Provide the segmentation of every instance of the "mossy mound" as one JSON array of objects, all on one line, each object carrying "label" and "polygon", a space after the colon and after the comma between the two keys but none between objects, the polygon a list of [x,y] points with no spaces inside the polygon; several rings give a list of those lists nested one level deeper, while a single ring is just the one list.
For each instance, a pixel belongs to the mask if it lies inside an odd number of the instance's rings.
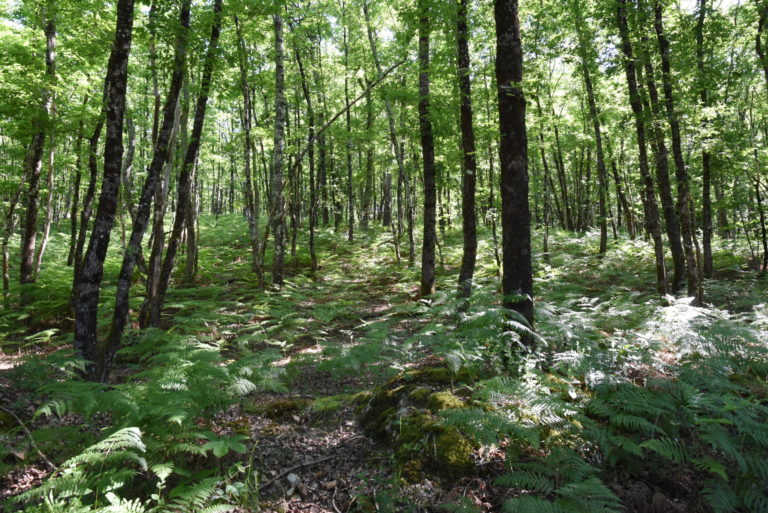
[{"label": "mossy mound", "polygon": [[282,399],[262,404],[252,404],[246,407],[246,412],[257,415],[260,415],[276,421],[282,421],[291,420],[294,416],[298,416],[302,414],[310,407],[311,401],[304,399]]},{"label": "mossy mound", "polygon": [[372,393],[361,414],[361,426],[370,436],[393,447],[396,460],[403,478],[409,481],[417,481],[427,474],[450,479],[455,479],[472,474],[476,470],[472,460],[473,446],[456,428],[443,425],[436,414],[442,410],[467,407],[469,402],[451,391],[450,384],[471,383],[471,376],[466,372],[452,373],[448,368],[430,368],[403,372]]}]

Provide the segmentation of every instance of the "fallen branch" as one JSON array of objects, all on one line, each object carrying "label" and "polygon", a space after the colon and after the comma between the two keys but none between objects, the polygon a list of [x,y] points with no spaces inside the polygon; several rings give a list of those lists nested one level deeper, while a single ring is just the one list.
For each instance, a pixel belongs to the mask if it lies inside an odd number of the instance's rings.
[{"label": "fallen branch", "polygon": [[13,417],[16,421],[21,427],[29,439],[32,447],[49,468],[54,471],[58,471],[58,467],[51,462],[46,456],[39,448],[36,444],[33,437],[31,432],[23,421],[12,411],[0,405],[0,410],[1,410]]},{"label": "fallen branch", "polygon": [[[284,476],[298,469],[315,465],[328,460],[335,456],[331,455],[312,460],[296,464],[284,470],[270,480],[260,486],[258,491],[262,491],[270,486]],[[339,444],[340,447],[352,441],[365,436],[361,434],[356,434],[349,437]]]},{"label": "fallen branch", "polygon": [[260,492],[267,488],[284,476],[295,470],[305,467],[312,466],[317,464],[329,460],[334,456],[325,456],[311,461],[300,463],[286,469],[269,481],[259,486],[259,490]]}]

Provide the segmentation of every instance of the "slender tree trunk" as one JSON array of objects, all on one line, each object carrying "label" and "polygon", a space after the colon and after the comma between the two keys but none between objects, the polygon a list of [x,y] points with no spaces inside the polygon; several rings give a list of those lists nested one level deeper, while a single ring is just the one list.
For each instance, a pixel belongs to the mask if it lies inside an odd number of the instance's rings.
[{"label": "slender tree trunk", "polygon": [[644,200],[646,227],[653,240],[655,255],[657,283],[657,291],[663,295],[667,293],[666,271],[664,260],[664,253],[658,211],[653,182],[649,170],[646,146],[644,115],[637,80],[637,66],[629,36],[629,29],[626,12],[626,6],[627,0],[617,0],[617,17],[621,41],[621,48],[624,55],[624,65],[629,91],[630,105],[634,114],[638,148],[639,165],[644,187]]},{"label": "slender tree trunk", "polygon": [[344,95],[346,110],[346,158],[347,180],[347,196],[348,218],[348,241],[354,241],[354,204],[353,185],[352,181],[353,177],[352,160],[352,137],[351,114],[349,94],[349,47],[347,29],[346,24],[343,29],[344,56],[345,62]]},{"label": "slender tree trunk", "polygon": [[477,164],[471,96],[469,41],[469,33],[467,25],[467,6],[468,0],[460,0],[458,4],[457,49],[458,82],[460,95],[460,111],[462,139],[463,162],[462,185],[462,210],[463,252],[461,268],[459,275],[459,294],[463,297],[469,297],[471,293],[476,259],[477,247],[475,193],[476,186]]},{"label": "slender tree trunk", "polygon": [[[399,262],[399,238],[401,234],[402,210],[402,196],[401,187],[406,178],[405,166],[403,156],[399,148],[394,114],[391,102],[388,97],[384,98],[386,116],[387,116],[391,149],[395,158],[398,168],[398,224],[395,236],[395,248]],[[376,38],[372,28],[369,11],[368,0],[363,0],[363,10],[369,42],[371,49],[372,57],[380,80],[383,75],[383,71],[377,48]],[[384,222],[385,226],[391,226],[391,211],[390,209],[389,222],[385,222],[389,219],[385,215]]]},{"label": "slender tree trunk", "polygon": [[[70,214],[70,239],[69,250],[67,258],[67,265],[71,267],[74,263],[75,251],[77,243],[78,223],[78,217],[80,202],[80,191],[82,179],[82,148],[84,120],[81,118],[78,124],[78,132],[75,147],[76,158],[74,171],[75,173],[72,189],[72,198]],[[86,96],[83,102],[83,110],[87,105],[88,97]]]},{"label": "slender tree trunk", "polygon": [[704,26],[706,14],[706,0],[699,0],[698,11],[698,18],[696,28],[696,52],[700,99],[704,114],[702,120],[702,129],[704,136],[702,143],[702,191],[703,269],[704,277],[711,278],[713,273],[712,241],[713,229],[712,200],[711,196],[712,182],[712,168],[711,164],[712,156],[710,149],[711,140],[708,135],[709,125],[709,120],[706,113],[709,106],[709,93],[707,85],[707,76],[704,63]]},{"label": "slender tree trunk", "polygon": [[16,222],[15,209],[21,197],[30,169],[26,167],[19,184],[14,193],[9,200],[9,204],[4,216],[4,230],[2,244],[2,265],[3,287],[3,298],[7,308],[10,308],[9,301],[10,277],[10,253],[9,244],[10,238],[16,227]]},{"label": "slender tree trunk", "polygon": [[[430,114],[430,89],[429,66],[430,26],[429,13],[424,0],[419,1],[419,43],[418,50],[419,72],[419,102],[418,106],[423,165],[424,189],[424,229],[422,251],[420,297],[429,296],[435,292],[435,255],[436,233],[436,197],[434,144]],[[398,155],[396,141],[393,142],[395,151]]]},{"label": "slender tree trunk", "polygon": [[[500,140],[499,149],[501,175],[503,271],[502,288],[504,305],[522,315],[530,325],[534,326],[533,289],[530,233],[530,212],[528,196],[529,188],[527,152],[527,137],[525,119],[526,101],[522,90],[523,68],[523,58],[517,0],[495,0],[494,8],[496,32],[496,76],[497,80]],[[526,343],[533,343],[527,336],[523,338]]]},{"label": "slender tree trunk", "polygon": [[[103,274],[103,266],[110,240],[110,235],[114,222],[119,191],[123,149],[122,141],[128,74],[128,62],[133,34],[134,0],[118,0],[115,39],[107,70],[108,92],[106,110],[106,130],[102,187],[93,227],[78,279],[77,296],[75,303],[75,326],[74,343],[76,355],[90,362],[97,362],[97,314],[100,291]],[[92,367],[87,373],[92,378],[97,378]]]},{"label": "slender tree trunk", "polygon": [[670,47],[663,28],[663,14],[661,4],[657,1],[654,7],[655,20],[654,25],[660,50],[662,69],[662,78],[666,112],[671,132],[673,154],[676,171],[678,199],[677,205],[687,265],[688,294],[694,297],[697,304],[703,302],[703,290],[694,247],[694,222],[691,207],[691,199],[688,175],[683,155],[679,121],[674,105],[670,60]]},{"label": "slender tree trunk", "polygon": [[[45,127],[33,135],[26,161],[26,171],[29,177],[28,181],[29,185],[26,199],[25,220],[21,246],[20,281],[22,285],[36,282],[36,248],[40,185],[40,179],[42,171],[42,157],[46,135],[52,134],[53,128],[54,96],[55,79],[56,31],[54,13],[47,11],[43,29],[46,40],[46,49],[45,58],[47,87],[43,89],[43,96],[45,116],[50,126],[46,131]],[[52,195],[52,168],[49,167],[49,189],[48,193]],[[46,208],[46,219],[48,219],[50,208]],[[25,295],[22,290],[22,300]],[[50,230],[50,220],[48,226]]]},{"label": "slender tree trunk", "polygon": [[[644,58],[645,77],[650,103],[651,118],[652,130],[648,131],[653,136],[652,143],[654,150],[657,181],[668,240],[673,260],[674,270],[672,282],[672,290],[677,291],[681,288],[686,274],[686,262],[679,221],[672,192],[669,174],[669,166],[668,149],[666,144],[664,131],[661,125],[662,114],[655,80],[653,67],[651,63],[650,56],[646,54]],[[643,71],[638,69],[638,75]]]},{"label": "slender tree trunk", "polygon": [[129,312],[129,296],[132,274],[141,250],[141,244],[148,225],[153,196],[155,195],[164,165],[169,157],[179,95],[184,77],[186,61],[186,43],[189,26],[191,0],[183,0],[180,10],[180,30],[177,36],[173,71],[167,99],[164,107],[162,125],[159,130],[151,163],[148,169],[134,218],[129,242],[123,260],[118,280],[114,312],[109,333],[103,348],[99,352],[98,378],[105,382],[111,368],[114,356],[120,345],[122,335],[128,320]]},{"label": "slender tree trunk", "polygon": [[363,192],[361,205],[362,213],[361,221],[363,228],[367,229],[369,220],[375,217],[375,213],[372,210],[372,205],[375,201],[372,202],[374,183],[374,145],[372,132],[374,119],[372,95],[369,92],[366,96],[366,131],[365,160],[365,182]]},{"label": "slender tree trunk", "polygon": [[[587,41],[587,36],[579,27],[579,40],[582,70],[587,96],[590,117],[592,121],[595,139],[599,189],[598,193],[599,199],[599,213],[600,239],[599,254],[604,255],[607,250],[607,222],[608,214],[606,208],[607,184],[607,173],[603,145],[603,141],[600,118],[597,107],[587,56],[592,54]],[[580,14],[580,8],[577,1],[578,14]]]},{"label": "slender tree trunk", "polygon": [[311,95],[302,60],[300,50],[296,48],[296,58],[300,73],[302,89],[305,101],[307,105],[308,129],[307,143],[308,147],[309,171],[309,190],[310,196],[309,219],[309,246],[311,266],[311,271],[316,271],[318,266],[315,244],[315,228],[317,220],[317,204],[315,181],[315,166],[314,157],[315,135],[315,118]]},{"label": "slender tree trunk", "polygon": [[187,222],[186,210],[189,208],[193,169],[198,156],[209,93],[211,85],[215,62],[217,58],[217,46],[220,33],[222,0],[216,0],[213,7],[214,19],[204,63],[199,94],[197,100],[192,131],[181,168],[176,186],[177,191],[176,214],[172,231],[161,270],[157,294],[149,309],[149,326],[159,326],[163,306],[181,239],[182,233]]},{"label": "slender tree trunk", "polygon": [[34,283],[35,279],[34,267],[34,259],[36,246],[39,203],[39,185],[42,168],[42,156],[46,132],[42,131],[34,135],[28,151],[25,167],[29,182],[26,200],[24,229],[23,233],[21,251],[20,280],[21,285]]},{"label": "slender tree trunk", "polygon": [[[163,251],[165,243],[165,214],[167,209],[169,193],[174,162],[179,160],[174,157],[174,153],[181,155],[185,153],[187,144],[187,133],[189,102],[187,82],[186,76],[182,86],[182,100],[177,103],[174,115],[174,124],[171,134],[168,158],[163,166],[163,173],[156,188],[154,201],[150,256],[147,268],[147,274],[145,298],[139,314],[139,325],[143,330],[149,326],[150,306],[155,302],[160,284],[160,276],[163,258]],[[178,136],[180,127],[182,131],[180,141]]]},{"label": "slender tree trunk", "polygon": [[55,97],[56,77],[56,27],[53,13],[49,13],[49,19],[45,25],[46,47],[46,68],[50,86],[48,106],[48,116],[49,120],[48,137],[47,188],[43,234],[42,240],[37,252],[35,259],[34,279],[36,280],[40,272],[44,255],[49,241],[53,212],[54,178],[56,133],[55,129],[56,117],[56,101]]},{"label": "slender tree trunk", "polygon": [[[260,237],[259,220],[260,213],[255,207],[256,203],[254,189],[254,184],[251,167],[252,163],[252,116],[251,95],[248,77],[248,61],[245,44],[240,26],[238,17],[235,15],[235,22],[238,46],[238,59],[240,74],[240,85],[243,98],[243,112],[242,119],[244,135],[244,145],[243,150],[245,181],[245,194],[252,258],[252,270],[256,274],[260,285],[263,285],[263,272],[259,241]],[[313,227],[311,223],[310,228],[310,247],[312,253],[314,249],[312,237]],[[314,118],[310,112],[310,121]],[[302,71],[302,80],[304,80],[303,69]]]},{"label": "slender tree trunk", "polygon": [[273,17],[275,36],[275,79],[276,83],[275,96],[275,125],[272,176],[271,180],[272,188],[272,208],[273,212],[271,222],[275,240],[272,273],[272,282],[274,286],[280,288],[284,282],[285,227],[284,223],[285,213],[283,189],[283,164],[285,135],[286,111],[284,72],[283,23],[282,16],[276,13]]}]

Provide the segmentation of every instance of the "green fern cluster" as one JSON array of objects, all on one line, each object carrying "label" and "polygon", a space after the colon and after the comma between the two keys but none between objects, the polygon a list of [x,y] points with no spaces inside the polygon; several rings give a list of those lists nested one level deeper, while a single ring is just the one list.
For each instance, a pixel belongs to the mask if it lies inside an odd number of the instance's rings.
[{"label": "green fern cluster", "polygon": [[[143,368],[124,383],[111,386],[81,381],[73,378],[44,387],[39,391],[48,400],[39,408],[38,415],[58,415],[74,414],[108,423],[101,435],[101,440],[66,462],[59,473],[42,486],[17,497],[15,501],[27,504],[26,512],[47,511],[152,512],[183,511],[212,513],[232,509],[227,503],[235,501],[240,489],[227,485],[239,471],[247,471],[247,466],[237,465],[237,472],[229,472],[220,464],[212,464],[209,458],[224,459],[231,448],[237,452],[244,452],[244,444],[217,437],[218,445],[203,444],[208,436],[198,423],[224,409],[243,395],[265,389],[275,390],[283,387],[279,371],[270,363],[280,356],[273,352],[245,353],[236,362],[223,361],[218,347],[185,337],[150,329],[135,345],[124,348],[119,357]],[[133,497],[151,497],[151,501],[134,502]]]}]

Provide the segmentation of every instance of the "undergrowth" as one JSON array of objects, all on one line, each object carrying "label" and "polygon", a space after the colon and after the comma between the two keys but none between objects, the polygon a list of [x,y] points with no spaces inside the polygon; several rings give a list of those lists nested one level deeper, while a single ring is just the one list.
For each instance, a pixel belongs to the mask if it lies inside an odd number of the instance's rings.
[{"label": "undergrowth", "polygon": [[[480,455],[503,450],[503,469],[478,471],[504,498],[505,512],[605,512],[638,511],[766,512],[768,472],[768,310],[764,304],[765,281],[740,268],[731,248],[716,247],[717,278],[706,283],[710,305],[692,308],[684,298],[658,298],[653,291],[652,253],[644,241],[617,240],[603,260],[595,256],[596,235],[551,234],[550,253],[536,262],[536,331],[499,305],[498,277],[489,236],[481,244],[472,299],[455,298],[455,268],[438,269],[438,295],[416,301],[417,268],[395,265],[390,233],[373,230],[359,233],[354,245],[341,242],[329,228],[317,232],[322,267],[315,275],[309,271],[307,250],[301,243],[297,256],[287,256],[289,279],[282,291],[256,291],[247,256],[247,230],[240,217],[203,218],[199,277],[194,286],[170,290],[163,329],[128,332],[114,381],[104,386],[81,381],[70,353],[69,268],[44,269],[41,285],[25,309],[0,314],[5,351],[32,354],[7,374],[23,396],[14,407],[36,406],[31,422],[33,442],[59,466],[42,485],[15,497],[4,508],[28,512],[213,512],[259,508],[259,478],[248,426],[218,429],[210,421],[250,393],[291,390],[308,365],[337,379],[367,373],[378,383],[428,360],[474,376],[465,407],[440,411],[441,424],[457,429],[471,439]],[[23,446],[20,425],[0,429],[0,471],[7,472],[19,457],[26,463],[36,456]],[[449,232],[442,255],[449,266],[460,259],[460,233]],[[444,511],[480,511],[470,500],[443,506]],[[67,237],[54,233],[51,252],[62,257]],[[116,275],[119,252],[111,252],[105,276]],[[386,485],[394,498],[399,492],[397,478]],[[478,461],[490,469],[494,461]],[[109,312],[109,298],[100,307]],[[387,499],[376,504],[385,511]]]}]

